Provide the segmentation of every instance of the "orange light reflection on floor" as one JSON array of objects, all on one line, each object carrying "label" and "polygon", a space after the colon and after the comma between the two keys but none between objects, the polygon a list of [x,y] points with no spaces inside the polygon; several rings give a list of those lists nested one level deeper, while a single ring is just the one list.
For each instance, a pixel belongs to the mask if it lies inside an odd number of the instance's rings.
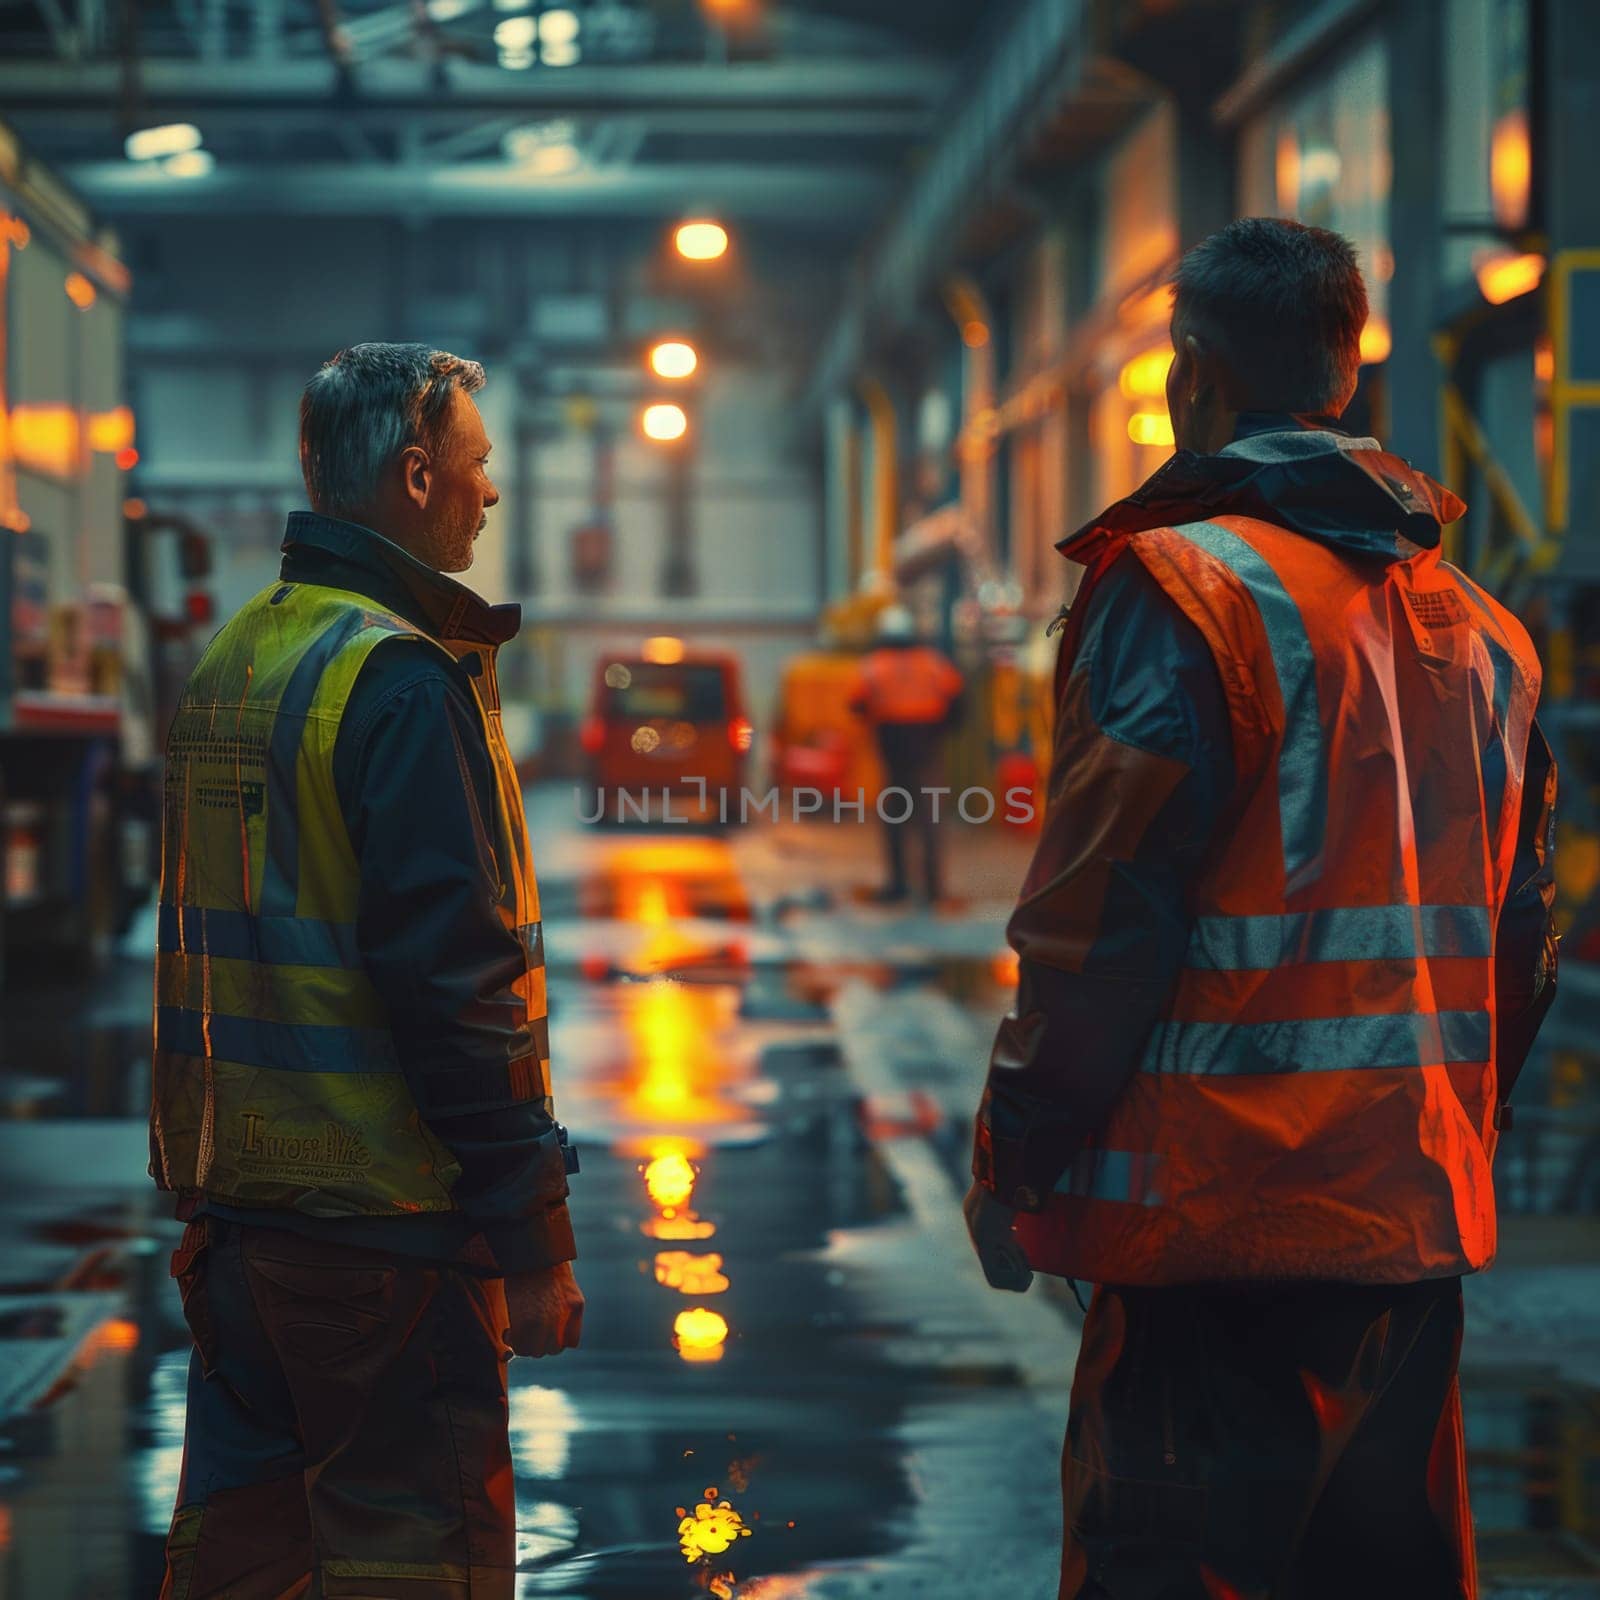
[{"label": "orange light reflection on floor", "polygon": [[674,1323],[674,1341],[680,1355],[685,1361],[698,1362],[721,1360],[729,1329],[726,1320],[718,1314],[703,1307],[696,1307],[679,1313]]},{"label": "orange light reflection on floor", "polygon": [[731,1503],[725,1500],[715,1503],[700,1501],[691,1512],[684,1509],[678,1525],[680,1549],[689,1565],[704,1560],[709,1556],[724,1554],[739,1538],[751,1536],[751,1530]]},{"label": "orange light reflection on floor", "polygon": [[668,1153],[656,1157],[643,1169],[646,1187],[652,1201],[665,1212],[673,1212],[685,1205],[692,1197],[697,1175],[693,1166],[681,1153]]},{"label": "orange light reflection on floor", "polygon": [[717,1092],[727,1071],[712,1040],[737,1009],[738,993],[711,986],[689,986],[669,979],[632,985],[621,992],[626,1009],[624,1024],[631,1046],[629,1059],[632,1069],[622,1088],[623,1111],[636,1121],[694,1126],[737,1121],[743,1109]]},{"label": "orange light reflection on floor", "polygon": [[88,1336],[79,1352],[79,1359],[85,1366],[92,1365],[105,1355],[129,1353],[138,1347],[140,1336],[138,1324],[128,1319],[116,1318],[99,1325]]},{"label": "orange light reflection on floor", "polygon": [[648,1237],[665,1242],[678,1242],[703,1240],[714,1236],[717,1230],[714,1223],[700,1219],[693,1212],[682,1215],[653,1218],[641,1223],[641,1232]]},{"label": "orange light reflection on floor", "polygon": [[657,1282],[688,1296],[712,1295],[724,1292],[729,1286],[729,1280],[721,1271],[723,1257],[714,1251],[698,1255],[686,1250],[660,1251],[654,1259],[654,1271]]}]

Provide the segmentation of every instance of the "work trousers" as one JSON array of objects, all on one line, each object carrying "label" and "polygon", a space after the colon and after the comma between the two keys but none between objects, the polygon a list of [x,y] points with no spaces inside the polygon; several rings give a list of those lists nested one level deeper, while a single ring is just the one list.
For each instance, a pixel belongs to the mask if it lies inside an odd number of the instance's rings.
[{"label": "work trousers", "polygon": [[[933,819],[933,797],[924,791],[940,782],[945,731],[942,723],[879,723],[876,732],[886,787],[906,790],[912,802],[908,815],[901,821],[883,821],[889,893],[905,895],[908,885],[906,842],[908,832],[915,831],[921,854],[923,888],[928,901],[938,900],[942,891],[937,826]],[[878,814],[899,817],[907,810],[907,800],[900,794],[881,795]],[[954,796],[939,796],[944,811],[954,810]]]},{"label": "work trousers", "polygon": [[1063,1467],[1065,1541],[1059,1600],[1471,1600],[1476,1590],[1457,1373],[1462,1317],[1458,1278],[1399,1286],[1212,1286],[1097,1290],[1088,1312],[1074,1384]]},{"label": "work trousers", "polygon": [[512,1600],[515,1560],[514,1497],[507,1420],[508,1317],[503,1282],[423,1259],[392,1256],[211,1218],[190,1224],[172,1262],[194,1344],[190,1365],[183,1464],[161,1600]]}]

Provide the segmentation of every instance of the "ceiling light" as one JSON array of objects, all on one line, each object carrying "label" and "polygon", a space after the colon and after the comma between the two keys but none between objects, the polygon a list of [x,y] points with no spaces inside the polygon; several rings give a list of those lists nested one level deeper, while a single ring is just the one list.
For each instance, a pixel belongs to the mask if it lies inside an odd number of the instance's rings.
[{"label": "ceiling light", "polygon": [[509,70],[525,70],[534,66],[535,54],[531,49],[521,49],[519,50],[503,50],[499,57],[499,66]]},{"label": "ceiling light", "polygon": [[705,261],[720,258],[728,249],[728,235],[722,226],[712,221],[698,220],[680,224],[675,235],[675,245],[680,255],[690,260]]},{"label": "ceiling light", "polygon": [[426,11],[429,18],[437,22],[448,22],[467,14],[475,7],[476,0],[427,0]]},{"label": "ceiling light", "polygon": [[564,119],[556,119],[546,123],[525,125],[511,130],[502,138],[502,149],[507,158],[519,166],[541,175],[554,176],[575,170],[582,162],[581,152],[576,142],[574,123]]},{"label": "ceiling light", "polygon": [[493,0],[494,9],[503,13],[516,13],[528,10],[533,0]]},{"label": "ceiling light", "polygon": [[161,164],[162,170],[170,177],[184,179],[204,178],[214,170],[215,158],[211,153],[202,149],[194,149],[175,154],[165,159]]},{"label": "ceiling light", "polygon": [[573,66],[579,62],[581,53],[577,44],[569,42],[558,44],[545,43],[541,50],[541,59],[544,65],[555,68]]},{"label": "ceiling light", "polygon": [[576,129],[574,123],[566,119],[555,119],[547,122],[526,124],[507,131],[502,140],[502,150],[507,157],[515,161],[529,161],[538,150],[555,145],[571,145],[576,143]]},{"label": "ceiling light", "polygon": [[641,415],[641,428],[646,437],[661,442],[670,442],[681,438],[687,432],[687,416],[679,405],[668,403],[657,403],[646,406]]},{"label": "ceiling light", "polygon": [[569,143],[541,146],[522,164],[529,172],[542,176],[558,176],[571,173],[581,165],[581,153],[575,145]]},{"label": "ceiling light", "polygon": [[538,23],[539,38],[545,46],[569,44],[577,40],[580,24],[577,16],[571,9],[559,8],[546,11],[540,16]]},{"label": "ceiling light", "polygon": [[654,346],[650,352],[649,361],[651,368],[658,376],[668,379],[686,378],[694,372],[698,364],[697,353],[691,344],[679,341],[665,341]]},{"label": "ceiling light", "polygon": [[532,17],[524,16],[507,17],[496,25],[493,32],[494,43],[503,52],[530,51],[538,36],[537,24]]},{"label": "ceiling light", "polygon": [[145,128],[127,136],[124,147],[127,158],[133,161],[146,161],[196,150],[202,143],[201,133],[195,125],[188,123],[176,123]]}]

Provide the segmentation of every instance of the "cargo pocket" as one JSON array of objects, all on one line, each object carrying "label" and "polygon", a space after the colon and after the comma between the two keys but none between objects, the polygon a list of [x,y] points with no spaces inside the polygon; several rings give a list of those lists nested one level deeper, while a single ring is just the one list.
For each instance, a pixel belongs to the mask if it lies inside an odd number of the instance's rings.
[{"label": "cargo pocket", "polygon": [[196,1220],[188,1223],[180,1241],[171,1258],[170,1275],[178,1285],[184,1319],[189,1329],[201,1361],[203,1374],[208,1380],[215,1375],[217,1364],[217,1344],[214,1321],[205,1279],[210,1243],[204,1221]]},{"label": "cargo pocket", "polygon": [[258,1302],[284,1353],[313,1368],[331,1371],[371,1356],[383,1345],[394,1314],[395,1269],[388,1267],[285,1260],[257,1254],[249,1260],[249,1270],[259,1281]]}]

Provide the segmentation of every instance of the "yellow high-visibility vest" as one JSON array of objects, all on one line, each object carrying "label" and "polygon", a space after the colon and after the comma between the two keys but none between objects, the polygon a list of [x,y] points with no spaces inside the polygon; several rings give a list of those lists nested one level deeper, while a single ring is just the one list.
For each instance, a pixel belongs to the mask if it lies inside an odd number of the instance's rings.
[{"label": "yellow high-visibility vest", "polygon": [[[281,1208],[327,1217],[451,1211],[459,1166],[423,1120],[423,1111],[474,1111],[530,1100],[550,1103],[543,932],[519,785],[501,725],[493,645],[431,636],[358,593],[280,581],[257,595],[218,633],[189,680],[173,723],[167,754],[157,966],[150,1171],[160,1187],[246,1207]],[[511,986],[525,1004],[530,1050],[503,1066],[442,1069],[412,1088],[400,1067],[385,1007],[364,969],[356,939],[360,871],[335,789],[333,759],[340,722],[361,668],[373,647],[396,636],[424,640],[467,666],[496,775],[493,857],[499,914],[521,942],[526,964]]]}]

